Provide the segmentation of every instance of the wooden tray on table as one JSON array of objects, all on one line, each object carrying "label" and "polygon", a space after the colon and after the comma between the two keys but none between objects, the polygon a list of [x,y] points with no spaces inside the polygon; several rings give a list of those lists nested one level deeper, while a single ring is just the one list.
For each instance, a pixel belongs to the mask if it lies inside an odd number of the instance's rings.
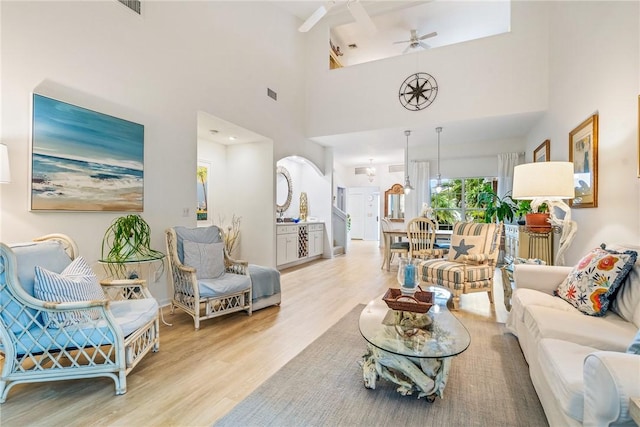
[{"label": "wooden tray on table", "polygon": [[412,295],[406,295],[402,294],[401,290],[396,288],[389,288],[383,297],[383,299],[389,308],[398,311],[404,311],[420,313],[426,313],[433,305],[434,293],[429,291],[423,291],[418,285],[416,292]]}]

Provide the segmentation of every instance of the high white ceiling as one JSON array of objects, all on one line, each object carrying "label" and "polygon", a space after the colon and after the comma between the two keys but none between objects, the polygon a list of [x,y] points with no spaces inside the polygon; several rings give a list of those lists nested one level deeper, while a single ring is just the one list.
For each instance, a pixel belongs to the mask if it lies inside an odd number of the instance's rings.
[{"label": "high white ceiling", "polygon": [[[439,35],[424,41],[433,48],[499,33],[505,31],[505,5],[508,1],[487,2],[483,1],[461,3],[454,1],[361,1],[376,26],[377,30],[374,36],[364,34],[351,16],[345,1],[338,0],[323,19],[345,23],[331,29],[334,44],[340,44],[345,58],[350,54],[344,44],[355,42],[358,46],[354,63],[402,54],[407,45],[394,45],[392,41],[408,39],[410,30],[415,29],[421,34],[437,31]],[[393,128],[311,138],[316,142],[334,148],[334,160],[344,166],[366,166],[372,158],[376,164],[400,164],[404,163],[405,129]],[[442,146],[446,147],[491,141],[517,139],[525,136],[540,118],[541,112],[461,122],[439,123],[444,129],[441,136]],[[241,128],[205,115],[198,121],[204,124],[198,136],[226,144],[264,138],[251,132],[244,134]],[[437,136],[434,126],[413,129],[408,143],[412,153],[417,149],[430,156],[435,152]],[[300,19],[300,24],[326,1],[289,0],[271,2]],[[223,131],[214,136],[209,134],[209,128]],[[228,139],[231,133],[239,138],[233,142]],[[509,27],[507,6],[506,20],[506,31]]]}]

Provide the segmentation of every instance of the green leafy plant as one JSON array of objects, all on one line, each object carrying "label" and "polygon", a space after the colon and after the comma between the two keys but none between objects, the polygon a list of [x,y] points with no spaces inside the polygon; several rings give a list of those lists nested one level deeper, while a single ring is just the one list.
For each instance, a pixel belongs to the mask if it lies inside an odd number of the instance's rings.
[{"label": "green leafy plant", "polygon": [[164,253],[151,249],[150,245],[151,233],[148,223],[140,216],[136,214],[132,214],[116,218],[106,230],[102,242],[101,261],[107,264],[112,274],[123,273],[126,271],[125,263],[134,262],[160,260],[164,260]]},{"label": "green leafy plant", "polygon": [[518,200],[517,207],[515,213],[516,216],[521,217],[529,213],[548,213],[548,207],[546,203],[543,203],[539,205],[536,212],[534,212],[531,206],[531,200]]},{"label": "green leafy plant", "polygon": [[486,190],[478,194],[478,204],[484,208],[486,213],[484,220],[488,223],[493,222],[512,222],[517,208],[516,204],[510,195],[506,195],[500,198],[493,190]]}]

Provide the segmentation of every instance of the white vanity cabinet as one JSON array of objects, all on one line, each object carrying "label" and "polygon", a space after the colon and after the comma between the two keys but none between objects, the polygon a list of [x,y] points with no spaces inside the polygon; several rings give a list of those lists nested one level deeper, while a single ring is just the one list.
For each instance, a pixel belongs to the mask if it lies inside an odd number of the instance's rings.
[{"label": "white vanity cabinet", "polygon": [[277,224],[276,229],[276,259],[277,267],[281,269],[304,263],[318,258],[322,256],[324,248],[324,223],[299,223],[297,224]]},{"label": "white vanity cabinet", "polygon": [[298,225],[278,225],[277,228],[277,262],[276,260],[278,266],[294,262],[298,260]]},{"label": "white vanity cabinet", "polygon": [[324,248],[323,246],[324,224],[308,224],[308,235],[309,243],[308,247],[309,257],[322,256]]}]

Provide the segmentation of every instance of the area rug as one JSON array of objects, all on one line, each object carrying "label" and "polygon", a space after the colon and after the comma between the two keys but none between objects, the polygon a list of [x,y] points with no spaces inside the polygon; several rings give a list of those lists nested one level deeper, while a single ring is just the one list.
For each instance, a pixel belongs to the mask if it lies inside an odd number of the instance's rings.
[{"label": "area rug", "polygon": [[366,389],[363,384],[362,372],[358,363],[365,351],[365,342],[358,330],[358,320],[364,304],[356,307],[235,407],[225,416],[216,422],[215,426],[482,426],[548,426],[547,421],[528,374],[528,368],[515,337],[506,331],[503,324],[462,312],[458,316],[469,331],[472,338],[470,346],[465,352],[453,359],[447,386],[442,399],[438,398],[432,403],[414,396],[403,396],[396,392],[396,385],[382,380],[378,381],[375,390]]}]

